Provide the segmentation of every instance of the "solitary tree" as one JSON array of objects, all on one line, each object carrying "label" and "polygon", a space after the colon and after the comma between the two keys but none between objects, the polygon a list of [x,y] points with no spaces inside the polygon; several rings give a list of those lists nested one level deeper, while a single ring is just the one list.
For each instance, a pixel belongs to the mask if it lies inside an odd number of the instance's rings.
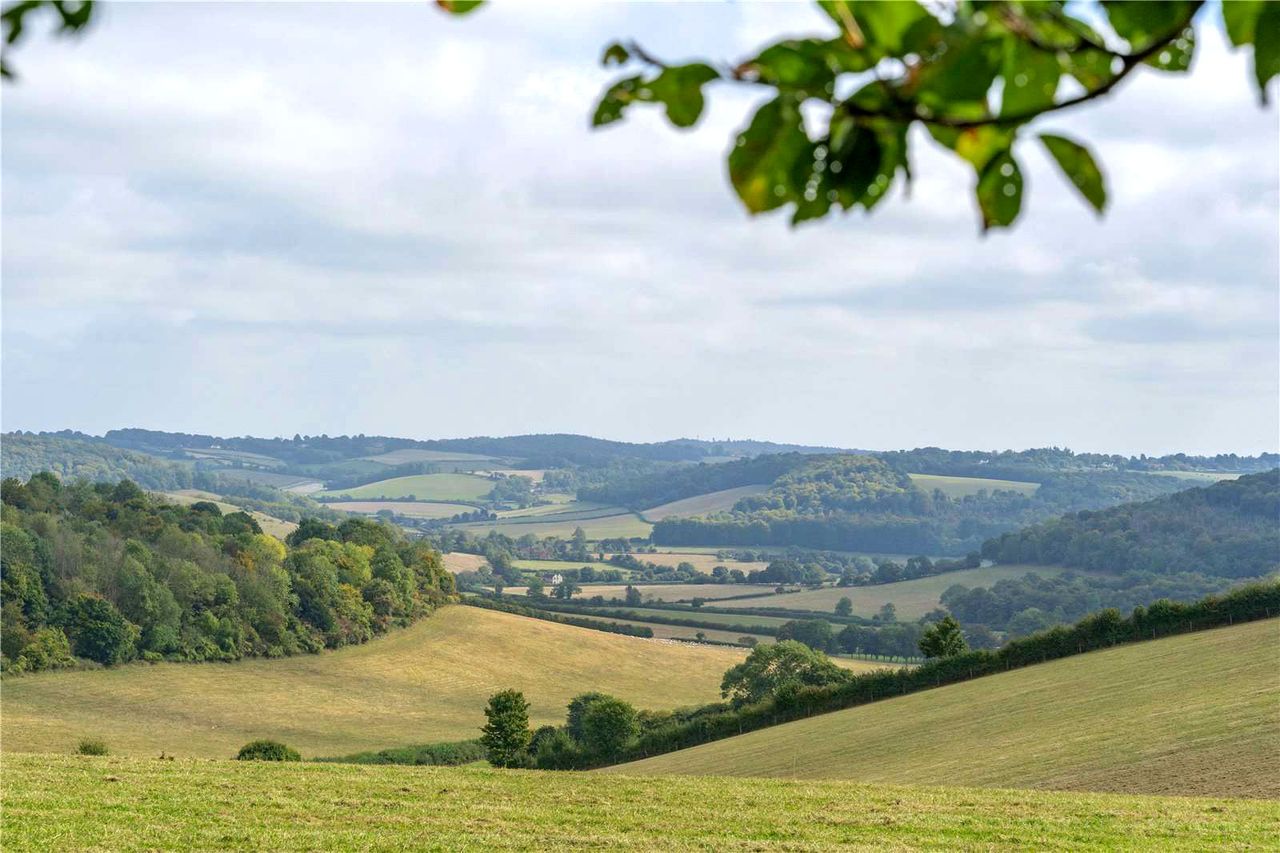
[{"label": "solitary tree", "polygon": [[845,681],[851,676],[823,654],[795,640],[783,640],[773,644],[755,647],[745,661],[726,671],[721,686],[722,695],[737,704],[757,702],[774,695],[783,685],[806,686],[820,686]]},{"label": "solitary tree", "polygon": [[617,758],[625,748],[639,733],[638,713],[629,703],[611,696],[597,698],[587,706],[581,720],[582,744],[587,753],[601,760],[611,760]]},{"label": "solitary tree", "polygon": [[948,615],[925,631],[919,642],[919,647],[922,653],[928,658],[942,658],[949,657],[963,653],[968,647],[959,623],[953,616]]},{"label": "solitary tree", "polygon": [[499,767],[518,767],[527,763],[527,751],[531,738],[528,715],[529,705],[520,691],[509,689],[492,695],[485,710],[487,721],[482,728],[481,744],[485,747],[489,763]]},{"label": "solitary tree", "polygon": [[848,595],[840,598],[835,606],[834,611],[836,615],[844,617],[852,616],[852,602]]}]

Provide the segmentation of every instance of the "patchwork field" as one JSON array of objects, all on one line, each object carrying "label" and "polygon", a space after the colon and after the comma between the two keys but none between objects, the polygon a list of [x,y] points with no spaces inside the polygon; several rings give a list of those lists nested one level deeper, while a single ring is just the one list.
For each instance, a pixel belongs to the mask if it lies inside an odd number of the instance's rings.
[{"label": "patchwork field", "polygon": [[1280,618],[1107,649],[807,719],[613,768],[615,772],[644,776],[658,774],[852,779],[869,782],[1092,790],[1195,796],[1280,797],[1280,691],[1275,652],[1280,646]]},{"label": "patchwork field", "polygon": [[392,478],[344,490],[318,492],[319,497],[343,497],[355,500],[365,500],[383,498],[404,498],[412,495],[419,499],[433,501],[476,500],[488,494],[493,489],[493,482],[485,478],[467,474],[450,473],[420,475]]},{"label": "patchwork field", "polygon": [[362,458],[390,466],[419,462],[465,462],[481,464],[492,463],[494,459],[488,456],[456,452],[407,448]]},{"label": "patchwork field", "polygon": [[1249,850],[1271,847],[1280,828],[1280,804],[1272,802],[1029,791],[865,785],[846,782],[796,782],[774,779],[654,778],[490,769],[35,756],[5,756],[0,831],[10,852],[70,849],[130,851],[255,849],[272,850],[666,850],[1042,850],[1107,851]]},{"label": "patchwork field", "polygon": [[745,572],[764,570],[769,562],[743,562],[718,558],[715,552],[707,553],[679,551],[665,551],[658,553],[637,553],[633,556],[642,561],[675,568],[680,562],[689,562],[699,572],[710,574],[715,567],[722,565],[729,569],[738,569]]},{"label": "patchwork field", "polygon": [[[696,597],[710,600],[732,596],[748,594],[752,592],[771,592],[774,587],[769,585],[727,584],[641,584],[636,586],[645,601],[657,601],[672,602],[689,601]],[[606,598],[623,598],[627,584],[585,584],[579,597],[589,597],[600,595]],[[508,587],[506,592],[513,595],[524,594],[525,587]],[[757,601],[774,600],[770,598],[748,599],[748,601]]]},{"label": "patchwork field", "polygon": [[1028,495],[1033,494],[1039,487],[1039,483],[982,478],[924,474],[909,474],[910,479],[922,490],[931,493],[936,489],[941,491],[950,498],[960,498],[975,494],[981,491],[1014,491]]},{"label": "patchwork field", "polygon": [[1020,577],[1028,572],[1034,572],[1043,576],[1056,576],[1066,570],[1055,567],[1017,565],[1013,566],[999,565],[982,568],[961,570],[923,578],[886,584],[847,588],[831,587],[723,603],[722,607],[775,607],[799,610],[832,611],[840,598],[847,596],[852,602],[854,615],[869,617],[875,615],[885,603],[893,603],[899,620],[914,620],[940,606],[939,598],[946,589],[956,584],[972,587],[989,586],[1002,579]]},{"label": "patchwork field", "polygon": [[512,519],[505,519],[494,522],[479,522],[453,525],[451,529],[462,529],[471,531],[481,537],[491,530],[514,537],[530,534],[540,537],[553,536],[564,538],[571,537],[577,528],[581,527],[589,539],[647,537],[652,529],[651,525],[630,512],[587,518],[576,517],[566,520],[539,520],[519,521]]},{"label": "patchwork field", "polygon": [[452,606],[414,625],[361,646],[279,660],[251,660],[230,664],[136,664],[115,669],[40,674],[4,679],[4,711],[0,724],[5,752],[72,752],[81,737],[101,737],[115,753],[154,757],[162,751],[182,756],[228,757],[249,740],[265,737],[281,739],[310,757],[477,736],[487,696],[509,686],[525,691],[535,725],[562,722],[566,703],[575,695],[592,690],[612,693],[645,708],[667,708],[717,700],[722,673],[745,656],[741,650],[631,638],[464,606]]},{"label": "patchwork field", "polygon": [[415,518],[435,519],[451,517],[460,513],[474,512],[475,507],[469,505],[438,502],[372,501],[342,501],[325,503],[328,508],[340,511],[371,515],[383,510],[388,510],[399,515]]},{"label": "patchwork field", "polygon": [[246,510],[222,500],[221,496],[198,490],[178,490],[176,491],[159,493],[173,502],[184,505],[205,501],[215,503],[223,513],[246,512],[256,521],[265,533],[283,539],[299,526],[294,522],[282,520],[255,510]]},{"label": "patchwork field", "polygon": [[487,564],[487,560],[481,555],[457,552],[449,552],[442,555],[444,566],[448,571],[455,573],[466,571],[476,571]]},{"label": "patchwork field", "polygon": [[768,489],[769,485],[750,485],[700,495],[671,502],[642,511],[642,515],[651,522],[657,522],[669,517],[691,517],[729,510],[742,498],[758,494]]}]

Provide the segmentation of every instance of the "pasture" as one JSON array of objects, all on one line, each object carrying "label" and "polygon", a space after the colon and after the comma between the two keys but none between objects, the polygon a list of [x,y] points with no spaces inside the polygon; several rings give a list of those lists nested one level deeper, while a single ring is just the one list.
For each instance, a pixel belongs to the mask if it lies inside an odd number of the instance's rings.
[{"label": "pasture", "polygon": [[473,463],[480,465],[492,463],[495,458],[487,456],[459,452],[431,450],[412,448],[404,448],[372,456],[362,457],[367,460],[390,466],[417,462],[436,463],[454,462],[459,463]]},{"label": "pasture", "polygon": [[[768,593],[775,588],[770,585],[727,584],[639,584],[635,586],[645,601],[679,602],[691,600],[696,597],[711,600],[755,592]],[[624,598],[627,584],[584,584],[579,597],[589,598],[598,595],[608,598]],[[508,587],[506,593],[516,595],[525,593],[525,587]],[[743,601],[746,607],[746,602],[772,600],[773,598],[754,598]]]},{"label": "pasture", "polygon": [[1234,480],[1242,476],[1239,472],[1187,471],[1152,471],[1147,473],[1190,481],[1195,485],[1206,485],[1225,480]]},{"label": "pasture", "polygon": [[980,491],[992,492],[997,491],[1012,491],[1027,495],[1034,494],[1039,487],[1039,483],[984,478],[923,474],[908,474],[914,484],[927,493],[931,493],[936,489],[950,498],[961,498],[976,494]]},{"label": "pasture", "polygon": [[677,517],[682,518],[707,515],[712,513],[730,510],[742,498],[758,494],[768,489],[769,485],[749,485],[695,496],[671,502],[643,510],[641,514],[648,520],[655,523],[669,517]]},{"label": "pasture", "polygon": [[282,540],[297,528],[297,523],[276,518],[256,510],[246,510],[222,500],[219,495],[192,489],[158,493],[177,504],[188,505],[203,501],[211,502],[217,505],[222,513],[247,512],[257,522],[264,532]]},{"label": "pasture", "polygon": [[1146,851],[1263,849],[1272,846],[1280,826],[1280,803],[1260,801],[859,784],[839,781],[799,782],[775,779],[651,778],[562,772],[327,764],[6,755],[0,824],[7,852],[82,849],[125,851],[258,849],[278,851],[327,850],[624,850],[628,851],[856,849]]},{"label": "pasture", "polygon": [[658,774],[844,779],[895,784],[932,784],[1104,791],[1185,796],[1280,797],[1280,682],[1276,677],[1275,649],[1280,646],[1280,619],[1270,619],[1098,651],[806,719],[624,765],[612,770],[639,776]]},{"label": "pasture", "polygon": [[493,489],[493,482],[485,478],[467,474],[443,473],[391,478],[348,489],[319,492],[317,497],[341,497],[353,500],[375,500],[381,498],[403,498],[411,496],[428,501],[477,500],[488,494]]},{"label": "pasture", "polygon": [[669,708],[718,700],[722,672],[744,658],[743,650],[632,638],[470,607],[452,605],[413,625],[360,646],[277,660],[252,659],[230,664],[135,664],[112,669],[45,673],[4,679],[4,713],[0,725],[5,752],[71,752],[81,737],[101,737],[115,753],[144,756],[165,753],[208,758],[233,756],[240,745],[257,738],[277,738],[300,750],[304,756],[340,755],[407,744],[473,738],[484,721],[483,706],[491,693],[510,686],[524,691],[530,701],[533,724],[562,723],[566,704],[574,695],[592,690],[612,693],[642,708]]},{"label": "pasture", "polygon": [[652,529],[651,525],[630,512],[621,512],[617,514],[586,518],[576,517],[565,520],[556,520],[552,516],[545,520],[533,519],[522,521],[513,519],[452,525],[451,529],[462,529],[470,531],[480,537],[492,530],[516,538],[530,533],[538,537],[555,536],[563,538],[571,537],[577,528],[581,527],[589,539],[647,537]]},{"label": "pasture", "polygon": [[767,566],[768,562],[744,562],[728,559],[719,559],[714,551],[710,553],[683,551],[665,551],[657,553],[635,553],[634,556],[641,561],[674,568],[681,562],[689,562],[697,571],[709,575],[716,566],[724,566],[729,569],[736,569],[746,572],[764,570]]},{"label": "pasture", "polygon": [[475,507],[469,505],[438,502],[376,501],[342,501],[338,502],[326,502],[325,506],[334,510],[362,514],[371,515],[383,510],[388,510],[398,515],[414,518],[433,519],[448,518],[458,514],[475,511]]},{"label": "pasture", "polygon": [[854,615],[869,617],[875,615],[885,603],[894,603],[898,619],[905,621],[917,619],[939,606],[941,593],[956,583],[969,587],[989,586],[1002,579],[1019,577],[1031,571],[1044,576],[1053,576],[1063,573],[1064,569],[1056,567],[1017,565],[987,567],[954,571],[928,577],[879,585],[843,588],[831,587],[723,603],[722,607],[769,607],[832,612],[839,599],[846,596],[851,599]]}]

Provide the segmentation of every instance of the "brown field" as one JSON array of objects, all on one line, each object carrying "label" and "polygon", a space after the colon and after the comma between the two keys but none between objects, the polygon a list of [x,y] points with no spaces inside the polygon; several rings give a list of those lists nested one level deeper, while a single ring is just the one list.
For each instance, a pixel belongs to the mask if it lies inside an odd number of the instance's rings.
[{"label": "brown field", "polygon": [[476,571],[488,564],[484,556],[458,552],[450,552],[442,555],[445,568],[454,574],[465,571]]}]

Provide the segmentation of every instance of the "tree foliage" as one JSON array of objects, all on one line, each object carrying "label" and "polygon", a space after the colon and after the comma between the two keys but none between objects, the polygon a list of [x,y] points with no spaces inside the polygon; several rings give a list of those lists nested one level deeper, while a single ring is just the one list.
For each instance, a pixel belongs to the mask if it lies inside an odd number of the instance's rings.
[{"label": "tree foliage", "polygon": [[726,670],[721,686],[721,694],[736,704],[759,702],[775,694],[786,685],[811,687],[835,684],[847,679],[850,673],[840,668],[823,654],[796,640],[782,640],[773,644],[755,647],[744,662]]},{"label": "tree foliage", "polygon": [[527,750],[531,739],[528,715],[529,705],[520,691],[509,689],[492,695],[485,710],[486,724],[482,727],[480,743],[484,746],[489,763],[499,767],[515,767],[526,766],[528,762]]},{"label": "tree foliage", "polygon": [[963,653],[968,647],[959,623],[953,616],[949,615],[927,628],[919,642],[919,648],[926,658],[946,658]]}]

